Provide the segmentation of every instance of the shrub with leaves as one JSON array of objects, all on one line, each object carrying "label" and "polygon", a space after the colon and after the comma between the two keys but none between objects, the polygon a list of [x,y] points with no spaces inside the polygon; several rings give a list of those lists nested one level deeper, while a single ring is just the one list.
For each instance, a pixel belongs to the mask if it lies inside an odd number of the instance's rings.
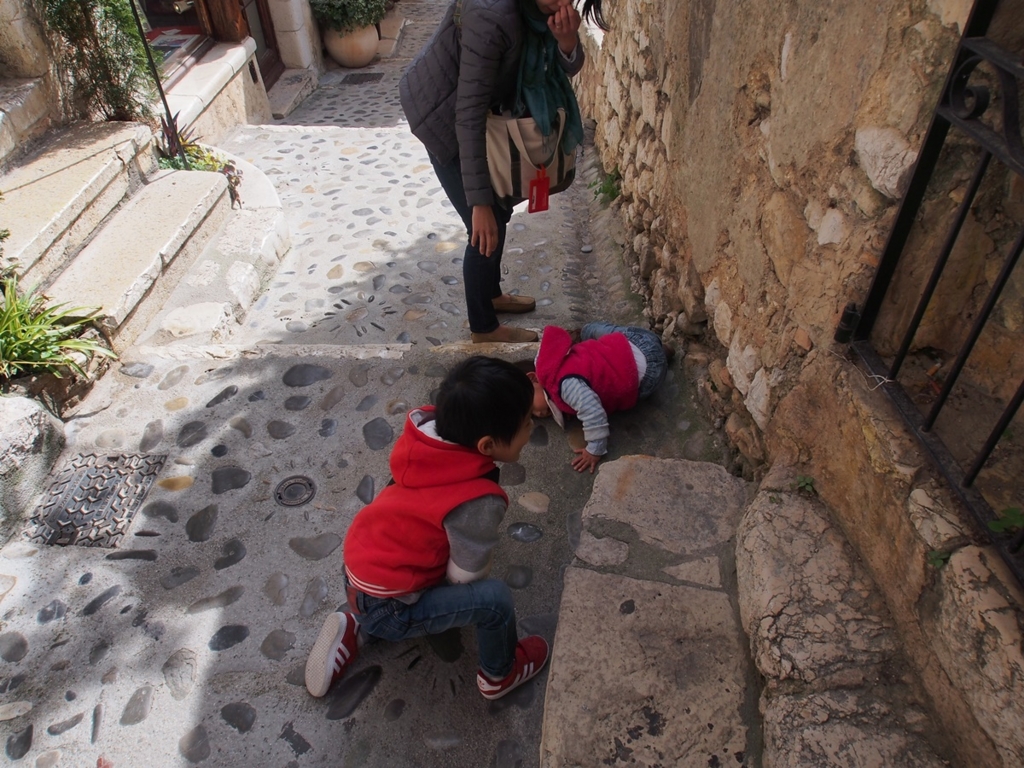
[{"label": "shrub with leaves", "polygon": [[592,182],[587,186],[594,189],[594,194],[595,198],[600,200],[605,205],[609,204],[619,197],[621,193],[621,175],[618,168],[614,168],[612,172],[606,175],[600,180]]},{"label": "shrub with leaves", "polygon": [[323,28],[335,30],[342,33],[377,24],[385,17],[385,0],[310,0],[310,6],[313,14],[317,21]]},{"label": "shrub with leaves", "polygon": [[[159,166],[164,169],[187,170],[196,170],[221,172],[227,162],[210,149],[200,144],[193,127],[179,128],[177,124],[178,113],[176,113],[169,124],[165,118],[161,117],[161,132],[157,142],[160,155]],[[186,157],[187,163],[182,159],[182,155]]]},{"label": "shrub with leaves", "polygon": [[121,121],[141,120],[150,117],[154,86],[151,80],[144,46],[136,25],[128,0],[39,0],[47,32],[55,55],[55,64],[65,112],[70,118]]},{"label": "shrub with leaves", "polygon": [[996,533],[1015,532],[1024,529],[1024,510],[1018,507],[1010,507],[1002,510],[1000,517],[994,520],[988,522],[989,529]]},{"label": "shrub with leaves", "polygon": [[48,372],[59,378],[68,369],[85,376],[82,364],[97,355],[113,358],[115,354],[95,340],[80,337],[97,316],[97,312],[79,308],[68,308],[64,305],[47,306],[46,298],[34,290],[21,294],[18,289],[18,279],[10,269],[3,276],[3,294],[0,309],[0,380],[5,382],[20,375]]}]

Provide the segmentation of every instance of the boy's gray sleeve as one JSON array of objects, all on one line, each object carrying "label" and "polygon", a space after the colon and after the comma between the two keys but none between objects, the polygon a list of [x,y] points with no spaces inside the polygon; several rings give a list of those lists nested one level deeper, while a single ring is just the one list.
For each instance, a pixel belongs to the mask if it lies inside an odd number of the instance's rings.
[{"label": "boy's gray sleeve", "polygon": [[452,510],[444,519],[443,524],[448,537],[450,548],[447,576],[450,583],[467,583],[488,577],[494,550],[500,540],[500,526],[506,510],[506,503],[502,497],[495,495],[487,495],[463,503]]},{"label": "boy's gray sleeve", "polygon": [[595,456],[607,454],[607,441],[610,431],[607,414],[597,394],[581,378],[570,376],[562,380],[560,387],[560,398],[575,411],[583,427],[584,436],[587,441],[586,451]]}]

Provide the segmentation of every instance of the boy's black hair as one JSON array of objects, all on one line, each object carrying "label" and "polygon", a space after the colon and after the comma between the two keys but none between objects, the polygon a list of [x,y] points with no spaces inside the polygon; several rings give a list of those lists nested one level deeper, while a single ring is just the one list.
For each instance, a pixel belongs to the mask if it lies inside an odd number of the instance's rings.
[{"label": "boy's black hair", "polygon": [[481,438],[487,436],[502,444],[509,444],[532,411],[533,385],[524,373],[514,365],[503,360],[481,356],[473,356],[461,362],[451,369],[439,388],[436,398],[436,426],[438,435],[443,439],[474,449]]}]

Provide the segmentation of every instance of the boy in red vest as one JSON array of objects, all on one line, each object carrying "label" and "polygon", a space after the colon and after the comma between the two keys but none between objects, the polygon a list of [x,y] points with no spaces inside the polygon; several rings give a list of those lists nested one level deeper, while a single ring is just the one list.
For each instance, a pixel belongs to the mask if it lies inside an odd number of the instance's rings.
[{"label": "boy in red vest", "polygon": [[453,367],[439,388],[436,407],[427,406],[411,411],[389,459],[394,481],[355,516],[344,540],[345,577],[349,611],[329,615],[311,651],[305,669],[306,687],[313,696],[322,697],[355,659],[360,645],[369,637],[397,641],[469,625],[476,625],[479,653],[478,689],[486,699],[497,699],[538,674],[548,659],[548,645],[542,637],[530,636],[518,641],[513,598],[508,586],[501,580],[487,578],[508,498],[497,482],[499,471],[494,461],[516,462],[532,431],[532,386],[526,375],[511,363],[476,355]]},{"label": "boy in red vest", "polygon": [[646,329],[596,322],[585,325],[580,332],[580,343],[575,343],[567,330],[551,325],[544,329],[535,363],[535,372],[527,373],[534,385],[533,416],[540,418],[551,416],[564,428],[564,414],[575,414],[581,422],[587,444],[585,448],[574,449],[575,457],[571,463],[575,470],[592,472],[606,452],[609,433],[608,413],[633,407],[639,399],[647,398],[665,379],[672,350],[663,346],[658,336]]}]

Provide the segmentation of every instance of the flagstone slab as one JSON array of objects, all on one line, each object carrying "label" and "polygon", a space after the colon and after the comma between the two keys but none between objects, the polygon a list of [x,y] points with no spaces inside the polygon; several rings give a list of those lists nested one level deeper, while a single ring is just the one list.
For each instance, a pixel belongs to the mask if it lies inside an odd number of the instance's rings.
[{"label": "flagstone slab", "polygon": [[745,693],[745,639],[735,619],[728,596],[721,592],[668,585],[571,567],[566,571],[559,621],[548,678],[541,749],[541,768],[626,764],[646,766],[694,766],[743,764],[748,732],[741,714]]}]

